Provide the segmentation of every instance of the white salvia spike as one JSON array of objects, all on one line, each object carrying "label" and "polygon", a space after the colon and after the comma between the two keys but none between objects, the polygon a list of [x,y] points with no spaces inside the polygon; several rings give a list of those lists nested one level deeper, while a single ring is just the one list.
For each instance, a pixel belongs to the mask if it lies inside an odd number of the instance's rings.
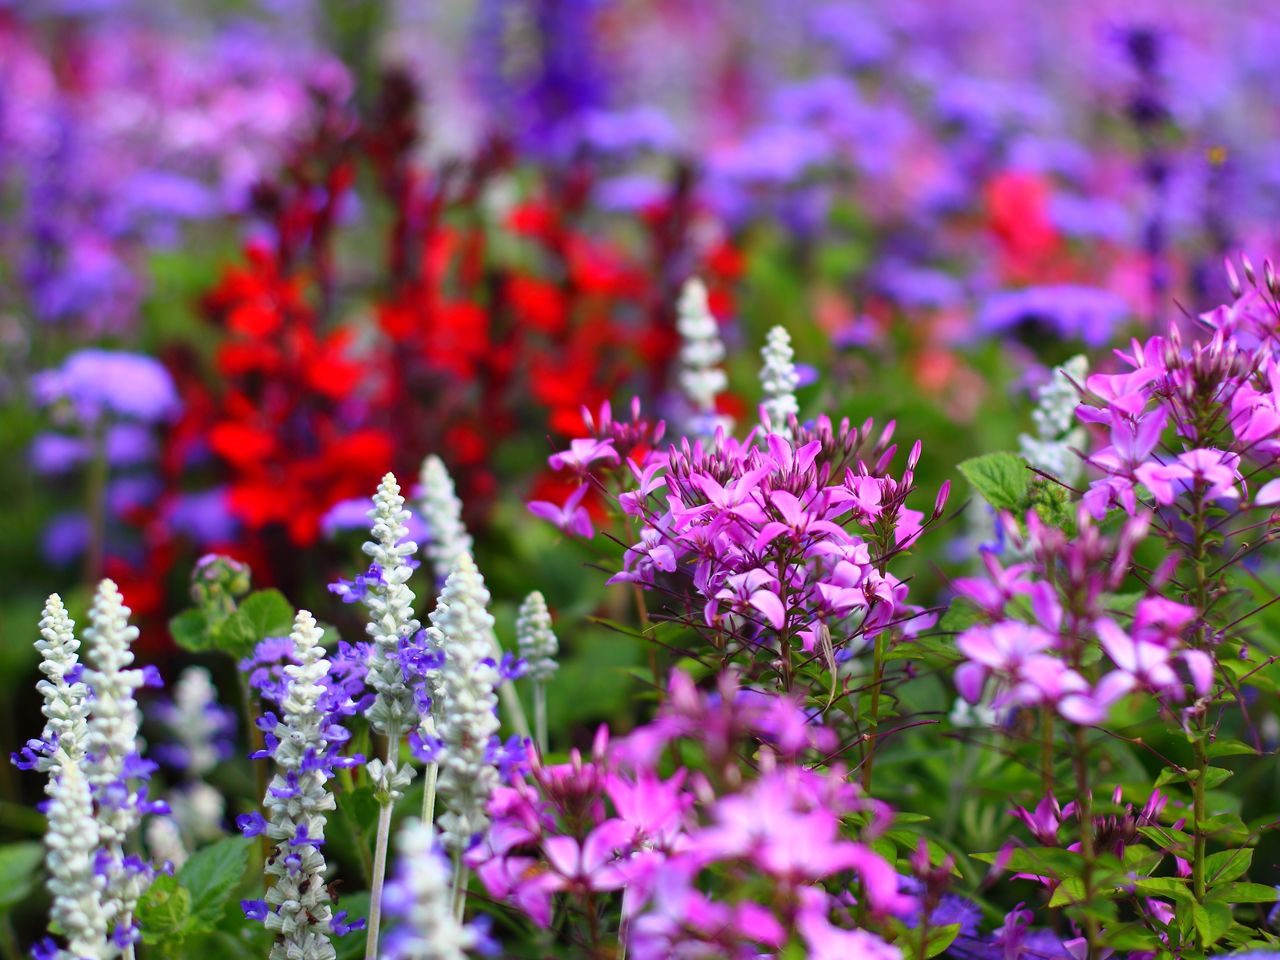
[{"label": "white salvia spike", "polygon": [[[134,694],[144,683],[143,671],[131,668],[134,658],[131,645],[138,635],[138,629],[127,622],[130,612],[113,581],[104,579],[98,587],[90,614],[90,626],[85,633],[91,669],[84,670],[84,680],[94,694],[88,726],[87,749],[91,758],[86,768],[90,786],[102,788],[122,781],[127,759],[138,752],[138,733],[140,714]],[[101,819],[104,846],[121,845],[137,822],[136,809],[129,803],[103,812]]]},{"label": "white salvia spike", "polygon": [[533,687],[535,737],[539,749],[545,753],[548,749],[546,681],[553,675],[557,668],[558,641],[552,629],[551,617],[544,598],[540,592],[534,591],[528,595],[519,610],[516,623],[517,642],[521,657],[526,660],[526,673]]},{"label": "white salvia spike", "polygon": [[[473,542],[462,521],[462,504],[456,493],[455,485],[442,460],[433,454],[424,459],[421,471],[419,509],[427,527],[429,539],[424,552],[431,564],[437,588],[442,587],[462,556],[472,556]],[[507,718],[521,736],[529,737],[528,723],[518,696],[510,685],[500,687],[500,695]],[[503,656],[503,651],[495,633],[490,632],[492,655],[499,662]],[[431,722],[423,718],[421,724],[424,734]]]},{"label": "white salvia spike", "polygon": [[36,768],[56,775],[54,759],[58,750],[74,763],[79,763],[84,757],[88,732],[88,717],[87,688],[82,681],[68,679],[79,665],[78,652],[80,645],[74,634],[74,623],[68,615],[59,594],[52,594],[46,602],[39,626],[41,636],[34,645],[42,658],[39,670],[45,675],[35,686],[43,698],[42,712],[46,719],[41,739],[54,754],[36,758]]},{"label": "white salvia spike", "polygon": [[1072,450],[1081,448],[1086,440],[1084,430],[1076,421],[1075,411],[1080,399],[1074,383],[1082,383],[1088,372],[1088,360],[1083,356],[1076,356],[1055,369],[1049,381],[1039,388],[1037,406],[1032,415],[1037,435],[1021,434],[1018,439],[1021,454],[1031,465],[1069,484],[1074,483],[1081,476],[1082,462]]},{"label": "white salvia spike", "polygon": [[51,784],[45,840],[49,890],[52,898],[51,919],[66,937],[67,949],[58,953],[59,960],[104,960],[119,953],[109,938],[110,915],[103,902],[105,880],[96,873],[94,863],[100,844],[98,824],[94,817],[90,786],[79,766],[63,753],[58,759],[59,774]]},{"label": "white salvia spike", "polygon": [[174,688],[172,717],[170,723],[173,733],[185,751],[187,762],[187,775],[193,778],[199,778],[217,768],[220,756],[215,742],[222,728],[216,713],[211,710],[217,704],[217,693],[208,670],[197,665],[185,668]]},{"label": "white salvia spike", "polygon": [[487,758],[490,742],[499,727],[496,711],[499,674],[492,658],[493,619],[486,609],[490,596],[472,559],[464,554],[449,577],[430,620],[442,637],[445,659],[441,674],[441,697],[436,709],[437,736],[443,744],[438,758],[438,789],[445,811],[439,819],[445,845],[456,853],[467,849],[473,837],[488,827],[487,804],[498,782],[498,770]]},{"label": "white salvia spike", "polygon": [[419,511],[427,528],[428,538],[423,550],[430,564],[437,586],[442,585],[462,554],[472,554],[473,542],[462,521],[462,504],[456,493],[455,485],[444,463],[438,456],[430,455],[424,459],[420,472]]},{"label": "white salvia spike", "polygon": [[714,415],[716,396],[727,388],[727,377],[719,365],[724,359],[725,351],[717,323],[709,308],[706,286],[695,276],[685,281],[677,306],[677,330],[681,338],[679,382],[684,393],[698,414]]},{"label": "white salvia spike", "polygon": [[397,842],[400,858],[395,887],[398,914],[401,919],[394,956],[398,960],[464,960],[467,951],[477,944],[477,936],[474,929],[459,922],[454,913],[448,866],[437,845],[435,833],[431,826],[418,820],[410,820],[401,828]]},{"label": "white salvia spike", "polygon": [[[113,581],[101,581],[90,611],[90,626],[85,635],[91,669],[84,670],[84,681],[92,693],[85,762],[86,779],[95,792],[99,842],[110,857],[102,903],[114,932],[128,930],[133,922],[134,909],[153,878],[149,867],[126,859],[125,850],[130,834],[140,826],[141,814],[137,790],[130,782],[129,763],[140,754],[138,735],[140,716],[134,692],[145,684],[144,671],[130,667],[134,659],[130,644],[138,637],[138,629],[128,623],[130,611]],[[108,795],[114,799],[108,804],[101,800]]]},{"label": "white salvia spike", "polygon": [[158,862],[169,862],[174,870],[181,869],[189,857],[177,824],[171,817],[155,816],[148,821],[145,832],[147,847],[153,859]]},{"label": "white salvia spike", "polygon": [[544,596],[538,591],[533,591],[526,598],[519,609],[516,622],[516,631],[519,653],[527,663],[525,675],[535,681],[542,682],[550,678],[557,668],[558,641],[552,627],[551,617]]},{"label": "white salvia spike", "polygon": [[[323,633],[309,611],[299,610],[290,636],[296,662],[286,666],[287,688],[275,734],[278,740],[274,755],[277,771],[263,801],[267,812],[266,835],[276,842],[276,855],[269,861],[265,872],[276,879],[264,898],[271,909],[264,920],[267,928],[279,934],[270,953],[271,960],[333,960],[335,953],[328,934],[333,910],[324,878],[326,864],[322,846],[328,811],[336,809],[335,798],[326,785],[330,774],[316,765],[313,758],[323,756],[328,746],[323,735],[323,719],[318,703],[324,691],[322,683],[331,666],[321,645]],[[308,842],[297,841],[302,834]]]},{"label": "white salvia spike", "polygon": [[773,433],[790,438],[790,417],[799,413],[799,408],[795,393],[799,378],[793,359],[794,355],[788,330],[781,326],[774,326],[768,333],[765,346],[760,350],[763,361],[760,377],[763,395],[762,406],[766,424]]},{"label": "white salvia spike", "polygon": [[217,789],[203,781],[195,781],[170,794],[168,799],[174,820],[180,829],[181,833],[196,846],[216,839],[224,835],[223,823],[226,814],[225,799]]},{"label": "white salvia spike", "polygon": [[367,679],[375,693],[375,700],[366,714],[374,728],[396,743],[404,732],[416,725],[417,717],[412,693],[407,686],[398,656],[401,641],[415,634],[420,626],[414,615],[414,594],[407,584],[413,572],[405,560],[417,552],[416,544],[406,539],[408,532],[405,521],[409,516],[395,476],[388,472],[382,479],[369,514],[372,524],[371,540],[363,545],[364,551],[380,569],[381,582],[370,586],[363,598],[371,617],[366,629],[373,642]]}]

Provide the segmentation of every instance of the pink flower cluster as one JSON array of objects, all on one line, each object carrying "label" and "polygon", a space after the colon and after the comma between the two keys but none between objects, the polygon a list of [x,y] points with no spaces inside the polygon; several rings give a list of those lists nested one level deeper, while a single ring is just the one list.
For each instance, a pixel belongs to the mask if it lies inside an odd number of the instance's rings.
[{"label": "pink flower cluster", "polygon": [[[568,763],[550,766],[533,757],[529,778],[499,792],[492,803],[493,827],[485,840],[468,857],[491,895],[513,904],[542,927],[557,915],[582,918],[584,947],[603,936],[617,936],[634,958],[753,957],[802,943],[810,957],[898,957],[900,952],[854,920],[906,913],[915,903],[900,893],[898,873],[866,843],[888,825],[888,810],[864,798],[839,764],[810,769],[801,762],[804,753],[832,750],[835,737],[788,698],[745,689],[727,675],[713,694],[700,693],[686,674],[675,673],[662,710],[653,723],[612,745],[602,729],[589,760],[574,751]],[[618,890],[616,930],[601,930],[600,903]],[[658,768],[665,755],[701,757],[700,768],[679,766],[665,776]],[[866,824],[860,840],[845,839],[850,817]],[[754,756],[755,766],[742,763],[743,753]]]},{"label": "pink flower cluster", "polygon": [[[1280,306],[1267,292],[1256,289],[1199,318],[1212,331],[1208,339],[1185,345],[1176,324],[1166,337],[1154,337],[1115,354],[1129,369],[1123,373],[1093,375],[1085,382],[1090,401],[1076,410],[1081,421],[1107,426],[1111,442],[1088,458],[1105,476],[1093,482],[1083,501],[1097,520],[1115,505],[1131,515],[1138,509],[1139,484],[1149,492],[1155,506],[1169,506],[1182,496],[1202,504],[1239,502],[1258,472],[1274,467],[1280,448]],[[1253,498],[1256,504],[1280,503],[1280,478],[1263,484]]]},{"label": "pink flower cluster", "polygon": [[[794,443],[779,435],[754,431],[741,441],[720,432],[709,442],[684,438],[664,451],[635,447],[632,456],[621,457],[611,437],[574,441],[569,450],[551,456],[551,467],[586,474],[592,464],[629,469],[628,488],[617,498],[622,515],[639,524],[639,538],[627,551],[623,570],[612,579],[683,594],[721,639],[727,634],[759,645],[770,630],[782,639],[798,638],[807,653],[829,646],[836,658],[846,657],[886,628],[921,629],[929,620],[907,602],[907,585],[887,570],[888,560],[918,540],[924,526],[940,518],[947,498],[947,486],[939,494],[930,518],[907,505],[922,447],[914,443],[900,478],[888,472],[895,453],[892,423],[872,442],[873,423],[851,432],[846,420],[837,431],[825,417],[812,428],[800,428]],[[562,509],[546,503],[530,504],[531,510],[577,533],[591,528],[577,511],[587,488],[585,482]],[[865,444],[870,464],[857,456]]]},{"label": "pink flower cluster", "polygon": [[[1044,525],[1034,513],[1028,516],[1026,545],[1033,559],[1006,567],[992,554],[984,554],[988,577],[957,579],[954,590],[977,607],[986,621],[962,631],[956,643],[966,662],[957,668],[955,682],[962,696],[974,704],[982,698],[989,680],[995,679],[994,708],[1047,706],[1072,723],[1094,724],[1104,720],[1111,706],[1133,691],[1145,690],[1170,703],[1186,699],[1188,682],[1177,669],[1182,666],[1197,697],[1210,692],[1215,666],[1210,654],[1185,644],[1186,628],[1199,616],[1194,608],[1157,595],[1137,599],[1131,620],[1123,625],[1108,605],[1129,572],[1133,546],[1146,533],[1147,521],[1142,515],[1129,521],[1114,542],[1102,534],[1082,508],[1075,538]],[[1094,663],[1093,652],[1100,650],[1106,658]]]}]

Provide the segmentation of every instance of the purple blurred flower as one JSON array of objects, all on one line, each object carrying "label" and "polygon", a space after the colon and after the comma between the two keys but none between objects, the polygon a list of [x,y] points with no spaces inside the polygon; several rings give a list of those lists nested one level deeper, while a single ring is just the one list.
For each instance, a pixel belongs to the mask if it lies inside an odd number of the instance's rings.
[{"label": "purple blurred flower", "polygon": [[41,372],[32,378],[32,391],[37,402],[48,406],[68,402],[82,423],[94,423],[108,414],[148,421],[167,419],[178,411],[180,404],[173,382],[168,372],[158,360],[144,355],[97,349],[85,349],[70,355],[60,367]]}]

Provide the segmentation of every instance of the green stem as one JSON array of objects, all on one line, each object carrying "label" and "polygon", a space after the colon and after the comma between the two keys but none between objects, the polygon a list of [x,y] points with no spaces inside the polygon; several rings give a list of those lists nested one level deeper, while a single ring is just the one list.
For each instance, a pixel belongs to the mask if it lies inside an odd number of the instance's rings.
[{"label": "green stem", "polygon": [[108,477],[105,437],[105,427],[101,422],[93,427],[90,439],[91,452],[86,479],[86,509],[89,532],[89,540],[86,548],[84,573],[87,586],[92,589],[101,577],[105,552],[105,495]]},{"label": "green stem", "polygon": [[1076,801],[1080,831],[1080,850],[1083,861],[1082,881],[1084,889],[1084,922],[1089,959],[1099,956],[1099,925],[1093,913],[1095,853],[1091,796],[1088,781],[1088,757],[1089,747],[1085,727],[1075,726],[1074,766],[1076,779]]},{"label": "green stem", "polygon": [[425,772],[423,801],[421,818],[423,823],[429,825],[433,824],[434,818],[437,789],[438,773],[439,769],[438,764],[433,762],[428,765]]},{"label": "green stem", "polygon": [[[381,805],[378,819],[371,887],[365,960],[376,960],[378,953],[378,945],[382,895],[385,877],[393,804],[389,796]],[[398,757],[399,736],[398,731],[388,730],[385,763],[389,769]]]},{"label": "green stem", "polygon": [[870,735],[867,753],[863,765],[862,783],[864,791],[869,795],[872,787],[872,776],[876,750],[880,703],[880,693],[884,670],[884,630],[877,634],[874,643],[871,697],[871,713],[869,721]]},{"label": "green stem", "polygon": [[0,921],[0,949],[7,960],[20,960],[24,956],[18,943],[12,920],[11,911],[5,910]]},{"label": "green stem", "polygon": [[1054,714],[1051,707],[1042,707],[1041,740],[1042,791],[1047,797],[1053,793],[1054,776],[1053,740]]},{"label": "green stem", "polygon": [[1194,849],[1192,866],[1193,890],[1196,901],[1203,904],[1206,896],[1206,859],[1207,835],[1202,825],[1206,817],[1206,776],[1209,764],[1203,740],[1198,738],[1195,743],[1196,777],[1193,786],[1193,825]]},{"label": "green stem", "polygon": [[545,755],[548,749],[546,686],[542,681],[535,681],[533,687],[536,740],[540,754]]},{"label": "green stem", "polygon": [[467,869],[463,863],[461,851],[454,851],[453,858],[454,863],[453,876],[453,903],[455,916],[460,923],[465,915],[465,908],[467,896]]}]

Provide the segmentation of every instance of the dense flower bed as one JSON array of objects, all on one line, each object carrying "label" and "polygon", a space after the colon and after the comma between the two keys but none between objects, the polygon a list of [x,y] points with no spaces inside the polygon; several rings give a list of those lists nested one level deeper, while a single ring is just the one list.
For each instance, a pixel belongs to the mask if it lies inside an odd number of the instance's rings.
[{"label": "dense flower bed", "polygon": [[787,960],[1193,960],[1280,952],[1276,551],[1280,498],[1280,284],[1274,268],[1275,17],[1254,3],[1032,5],[1010,0],[677,4],[520,0],[404,5],[276,0],[230,7],[61,2],[0,8],[0,269],[0,445],[4,738],[16,768],[0,776],[0,953],[62,960],[252,956],[299,960],[519,957]]}]

